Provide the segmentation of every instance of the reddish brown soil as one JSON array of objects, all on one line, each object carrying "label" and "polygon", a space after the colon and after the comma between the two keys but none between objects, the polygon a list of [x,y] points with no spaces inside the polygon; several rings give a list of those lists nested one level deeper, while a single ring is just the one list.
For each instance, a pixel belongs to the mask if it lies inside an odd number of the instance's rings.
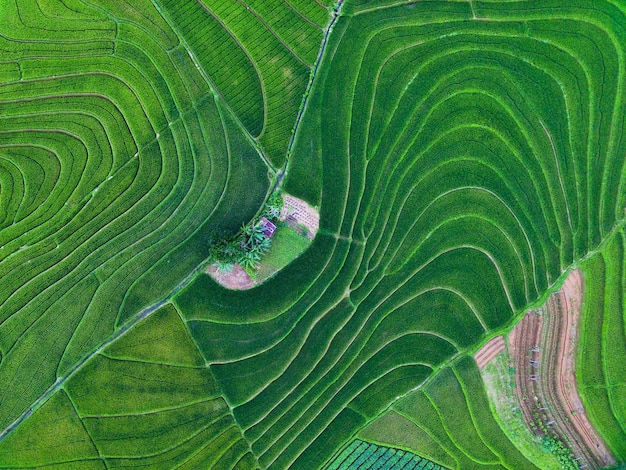
[{"label": "reddish brown soil", "polygon": [[497,336],[486,343],[480,350],[475,353],[474,358],[477,364],[478,368],[482,370],[486,365],[500,353],[505,350],[505,344],[503,336]]},{"label": "reddish brown soil", "polygon": [[535,398],[538,394],[535,390],[537,383],[531,376],[538,377],[538,373],[529,361],[537,361],[541,359],[541,333],[543,329],[543,316],[540,311],[532,311],[525,315],[508,336],[509,351],[513,359],[515,374],[515,391],[520,410],[526,423],[536,422],[534,415],[537,409]]},{"label": "reddish brown soil", "polygon": [[587,418],[585,411],[577,391],[575,371],[576,348],[578,339],[582,293],[582,278],[579,270],[575,270],[568,277],[558,297],[561,312],[559,329],[561,333],[560,338],[558,361],[554,372],[556,380],[556,392],[566,412],[570,413],[570,420],[576,432],[582,439],[584,444],[593,455],[600,466],[607,466],[615,464],[615,460],[610,452]]},{"label": "reddish brown soil", "polygon": [[561,291],[554,293],[542,308],[529,312],[518,324],[508,336],[509,348],[514,360],[516,393],[521,411],[526,422],[533,422],[538,426],[535,433],[543,435],[542,427],[550,434],[555,433],[570,446],[581,467],[598,468],[613,464],[615,460],[587,418],[576,389],[575,368],[576,349],[582,292],[580,271],[575,270],[568,277]]}]

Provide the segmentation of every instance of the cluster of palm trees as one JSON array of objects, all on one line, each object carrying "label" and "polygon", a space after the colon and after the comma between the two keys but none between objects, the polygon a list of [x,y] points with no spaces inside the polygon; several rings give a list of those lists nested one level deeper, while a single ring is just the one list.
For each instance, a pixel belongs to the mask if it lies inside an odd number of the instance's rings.
[{"label": "cluster of palm trees", "polygon": [[243,250],[242,256],[239,258],[238,262],[247,273],[255,272],[257,264],[261,259],[262,256],[268,251],[271,246],[271,240],[265,233],[265,227],[260,223],[244,226],[241,231],[243,238],[241,242]]},{"label": "cluster of palm trees", "polygon": [[262,257],[271,247],[271,239],[266,233],[266,228],[261,221],[263,217],[274,223],[278,221],[282,206],[282,198],[278,191],[270,196],[263,209],[262,213],[249,224],[244,224],[238,234],[231,238],[213,237],[209,240],[210,249],[209,253],[219,271],[223,273],[232,271],[236,262],[254,279],[257,267]]}]

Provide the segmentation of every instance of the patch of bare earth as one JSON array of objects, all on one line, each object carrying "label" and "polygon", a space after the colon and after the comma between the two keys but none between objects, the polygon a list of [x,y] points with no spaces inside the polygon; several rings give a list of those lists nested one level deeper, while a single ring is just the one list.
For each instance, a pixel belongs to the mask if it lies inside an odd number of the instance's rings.
[{"label": "patch of bare earth", "polygon": [[486,343],[480,350],[475,353],[474,358],[476,362],[479,369],[484,369],[486,365],[500,353],[505,350],[505,344],[503,336],[497,336]]},{"label": "patch of bare earth", "polygon": [[305,234],[312,241],[319,228],[319,214],[317,210],[301,199],[283,192],[283,207],[279,218],[287,223],[295,230],[300,233]]},{"label": "patch of bare earth", "polygon": [[206,271],[217,283],[229,289],[236,290],[244,290],[249,289],[255,286],[255,282],[239,264],[235,264],[231,272],[221,273],[216,266],[209,266]]},{"label": "patch of bare earth", "polygon": [[581,468],[598,468],[613,465],[616,461],[589,421],[577,392],[575,374],[575,363],[582,292],[582,280],[580,271],[575,270],[568,277],[561,291],[552,294],[544,306],[528,313],[508,335],[509,351],[513,358],[515,371],[515,388],[518,402],[525,421],[536,434],[543,435],[554,433],[570,446]]},{"label": "patch of bare earth", "polygon": [[[319,228],[319,214],[317,210],[301,199],[283,192],[283,207],[279,219],[310,240],[314,238]],[[215,281],[224,287],[233,290],[245,290],[253,288],[265,279],[257,281],[251,278],[249,274],[238,264],[235,264],[231,272],[221,272],[214,266],[209,266],[206,271]]]}]

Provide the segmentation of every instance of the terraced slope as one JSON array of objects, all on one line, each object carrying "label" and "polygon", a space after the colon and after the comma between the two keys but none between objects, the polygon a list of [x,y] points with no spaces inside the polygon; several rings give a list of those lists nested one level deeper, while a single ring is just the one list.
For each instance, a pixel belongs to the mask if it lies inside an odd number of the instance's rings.
[{"label": "terraced slope", "polygon": [[393,405],[389,411],[373,422],[359,434],[362,438],[387,445],[401,446],[449,468],[493,468],[528,469],[537,467],[523,455],[505,435],[489,411],[489,405],[477,367],[471,358],[465,357],[453,366],[443,370],[423,388],[408,395]]},{"label": "terraced slope", "polygon": [[[614,3],[548,2],[422,2],[373,9],[347,2],[334,29],[299,131],[286,185],[288,191],[321,206],[320,231],[310,251],[276,278],[250,293],[231,294],[201,277],[176,300],[228,400],[262,468],[316,468],[328,461],[356,432],[398,398],[418,387],[440,368],[507,323],[554,284],[570,264],[594,248],[623,217],[624,195],[622,188],[625,144],[620,131],[624,118],[623,61],[626,17]],[[500,448],[484,446],[474,461],[500,465]]]},{"label": "terraced slope", "polygon": [[624,364],[626,360],[626,344],[624,306],[625,279],[624,260],[624,245],[626,234],[623,229],[612,237],[606,247],[583,265],[585,280],[581,341],[577,364],[578,388],[588,416],[611,450],[622,461],[626,460],[626,384],[624,380]]},{"label": "terraced slope", "polygon": [[[491,425],[493,418],[469,391],[481,388],[471,357],[462,357],[542,295],[571,264],[595,248],[625,216],[624,157],[626,7],[619,1],[463,2],[346,1],[341,7],[299,126],[286,181],[287,191],[321,207],[320,231],[308,251],[267,283],[245,292],[227,291],[202,274],[187,285],[182,281],[200,262],[206,237],[220,227],[233,230],[256,210],[267,187],[266,170],[254,147],[259,142],[274,165],[281,164],[292,124],[300,99],[295,91],[270,101],[270,88],[286,90],[286,74],[273,76],[264,44],[276,51],[276,64],[290,68],[299,81],[312,55],[261,2],[189,2],[194,13],[177,10],[188,3],[104,1],[97,6],[65,0],[74,7],[44,12],[32,1],[0,5],[2,60],[2,162],[33,154],[1,175],[23,174],[55,189],[40,193],[3,183],[2,200],[8,214],[23,214],[14,194],[29,208],[46,195],[46,209],[3,229],[0,319],[0,418],[3,430],[21,415],[26,419],[0,442],[15,461],[33,462],[28,439],[45,428],[82,444],[60,457],[64,463],[182,465],[210,465],[273,468],[323,468],[389,407],[413,406],[408,398],[418,395],[427,412],[421,434],[433,448],[423,455],[447,467],[527,465],[520,453]],[[143,351],[139,338],[164,301],[179,340]],[[229,74],[215,69],[215,51],[194,35],[200,24],[217,49],[225,43],[236,59],[222,61]],[[313,28],[321,25],[313,6],[293,0],[282,5]],[[138,432],[111,443],[111,435],[128,425],[134,415]],[[50,35],[39,29],[55,15],[65,20]],[[47,177],[33,161],[58,170]],[[260,87],[264,93],[262,123],[260,100],[252,97]],[[36,464],[59,463],[46,453]],[[436,384],[456,393],[439,396]],[[238,87],[251,98],[238,102]],[[154,436],[147,429],[157,429],[170,439]],[[465,432],[455,437],[456,419]]]},{"label": "terraced slope", "polygon": [[66,377],[91,352],[119,334],[123,325],[145,308],[168,296],[207,256],[207,237],[216,230],[234,231],[257,211],[268,188],[267,167],[236,121],[193,64],[177,35],[149,3],[100,2],[99,8],[80,1],[49,3],[40,9],[37,2],[8,1],[0,4],[0,41],[3,81],[0,85],[0,347],[0,433],[35,404],[45,391]]},{"label": "terraced slope", "polygon": [[155,3],[168,19],[181,33],[201,68],[240,119],[252,136],[256,138],[271,162],[278,168],[284,163],[287,147],[309,78],[316,59],[328,17],[325,7],[313,1],[286,2],[282,0],[253,0],[239,1],[203,0],[156,0]]}]

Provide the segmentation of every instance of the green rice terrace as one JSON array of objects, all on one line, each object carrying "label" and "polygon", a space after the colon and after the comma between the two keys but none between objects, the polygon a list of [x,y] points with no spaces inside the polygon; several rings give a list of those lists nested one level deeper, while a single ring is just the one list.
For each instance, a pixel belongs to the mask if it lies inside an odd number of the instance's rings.
[{"label": "green rice terrace", "polygon": [[191,469],[577,469],[626,468],[626,0],[0,0],[0,469],[103,469],[110,468]]}]

